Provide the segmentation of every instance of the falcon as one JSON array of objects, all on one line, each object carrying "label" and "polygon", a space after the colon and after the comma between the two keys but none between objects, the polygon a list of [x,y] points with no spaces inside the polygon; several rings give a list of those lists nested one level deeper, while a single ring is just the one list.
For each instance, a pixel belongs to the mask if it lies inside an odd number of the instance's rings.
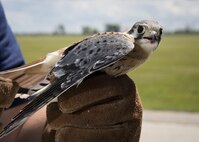
[{"label": "falcon", "polygon": [[[33,64],[0,73],[2,75],[9,74],[10,77],[18,72],[22,72],[23,74],[31,76],[32,75],[36,75],[41,76],[37,78],[33,84],[40,83],[42,79],[49,81],[33,94],[36,96],[30,103],[21,110],[3,130],[0,134],[1,138],[11,132],[19,126],[23,124],[28,117],[48,103],[59,96],[65,93],[69,89],[74,86],[78,86],[85,78],[95,73],[99,72],[103,72],[113,77],[116,77],[125,74],[130,70],[132,70],[136,68],[147,60],[149,56],[158,46],[160,42],[162,33],[162,26],[156,21],[148,20],[144,20],[135,23],[131,29],[127,32],[123,33],[117,32],[110,32],[100,33],[87,38],[72,45],[70,47],[59,50],[47,55],[45,58]],[[24,81],[27,83],[21,83],[21,88],[25,87],[30,88],[31,85],[27,86],[28,81]],[[21,77],[15,77],[16,80]],[[19,79],[19,80],[23,82],[23,79]]]}]

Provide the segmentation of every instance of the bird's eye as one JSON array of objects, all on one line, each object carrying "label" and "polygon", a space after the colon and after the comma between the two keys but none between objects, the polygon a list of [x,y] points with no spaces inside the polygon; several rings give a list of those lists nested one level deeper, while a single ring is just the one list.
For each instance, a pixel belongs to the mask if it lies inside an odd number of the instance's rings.
[{"label": "bird's eye", "polygon": [[137,31],[139,34],[143,34],[145,32],[145,28],[144,27],[139,25],[137,29]]}]

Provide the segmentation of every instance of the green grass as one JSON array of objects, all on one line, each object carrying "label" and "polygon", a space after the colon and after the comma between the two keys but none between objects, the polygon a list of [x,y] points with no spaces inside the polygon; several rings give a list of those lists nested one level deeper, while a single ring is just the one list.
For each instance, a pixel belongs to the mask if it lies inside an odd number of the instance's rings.
[{"label": "green grass", "polygon": [[73,35],[75,36],[17,36],[17,39],[19,43],[23,54],[26,61],[26,63],[30,63],[32,61],[37,60],[37,59],[42,57],[46,55],[47,53],[52,52],[56,50],[67,46],[79,41],[80,40],[86,37],[84,36],[79,36]]},{"label": "green grass", "polygon": [[[151,57],[145,64],[138,69],[129,73],[129,75],[136,83],[140,95],[143,102],[144,108],[151,109],[166,110],[189,111],[199,111],[199,35],[165,35],[163,38],[159,48]],[[43,56],[47,53],[66,46],[78,41],[86,36],[18,36],[17,38],[20,44],[22,51],[27,62],[35,60]]]}]

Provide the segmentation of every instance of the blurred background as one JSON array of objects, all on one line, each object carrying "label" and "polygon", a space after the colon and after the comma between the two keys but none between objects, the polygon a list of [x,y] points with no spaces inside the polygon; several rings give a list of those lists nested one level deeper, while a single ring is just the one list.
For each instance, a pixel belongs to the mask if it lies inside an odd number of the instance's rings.
[{"label": "blurred background", "polygon": [[164,28],[164,34],[159,48],[152,56],[149,61],[140,68],[128,74],[137,84],[143,103],[144,108],[150,109],[167,110],[194,111],[199,111],[199,6],[199,1],[195,0],[174,0],[170,1],[166,0],[161,1],[157,0],[147,0],[143,1],[127,0],[41,0],[1,0],[9,23],[16,35],[22,51],[27,63],[42,57],[49,52],[69,45],[97,32],[112,31],[127,31],[136,21],[144,19],[153,19],[159,21]]},{"label": "blurred background", "polygon": [[[173,119],[176,117],[181,116],[177,111],[190,113],[185,114],[185,118],[194,112],[199,112],[199,0],[145,0],[141,1],[131,0],[33,0],[1,0],[9,23],[15,33],[26,61],[28,63],[42,57],[47,53],[69,45],[97,32],[112,31],[127,31],[136,21],[144,19],[151,19],[159,21],[162,25],[164,29],[164,34],[159,48],[143,66],[135,71],[129,73],[129,76],[135,81],[143,103],[144,109],[148,110],[175,111]],[[144,136],[151,133],[152,125],[144,122],[143,135],[142,139],[149,139]],[[168,139],[168,133],[174,128],[173,127],[165,129],[161,124],[157,129],[157,133],[161,127],[164,131]],[[190,129],[185,130],[191,131],[199,134],[199,129]],[[160,116],[152,113],[149,119]],[[164,114],[164,118],[169,116],[169,114]],[[176,135],[178,138],[184,135],[182,132],[180,136]],[[190,135],[190,140],[196,138]],[[177,132],[182,129],[179,126]],[[186,141],[183,137],[181,142]],[[194,116],[191,120],[195,120]],[[169,135],[173,137],[175,135]]]}]

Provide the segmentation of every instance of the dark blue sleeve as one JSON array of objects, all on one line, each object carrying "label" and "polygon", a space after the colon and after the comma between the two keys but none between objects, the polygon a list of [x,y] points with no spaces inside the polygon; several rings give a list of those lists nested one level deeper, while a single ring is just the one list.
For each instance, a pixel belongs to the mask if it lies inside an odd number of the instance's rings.
[{"label": "dark blue sleeve", "polygon": [[6,20],[6,19],[3,8],[1,2],[0,3],[0,71],[9,69],[23,65],[25,63],[22,55],[18,44]]}]

